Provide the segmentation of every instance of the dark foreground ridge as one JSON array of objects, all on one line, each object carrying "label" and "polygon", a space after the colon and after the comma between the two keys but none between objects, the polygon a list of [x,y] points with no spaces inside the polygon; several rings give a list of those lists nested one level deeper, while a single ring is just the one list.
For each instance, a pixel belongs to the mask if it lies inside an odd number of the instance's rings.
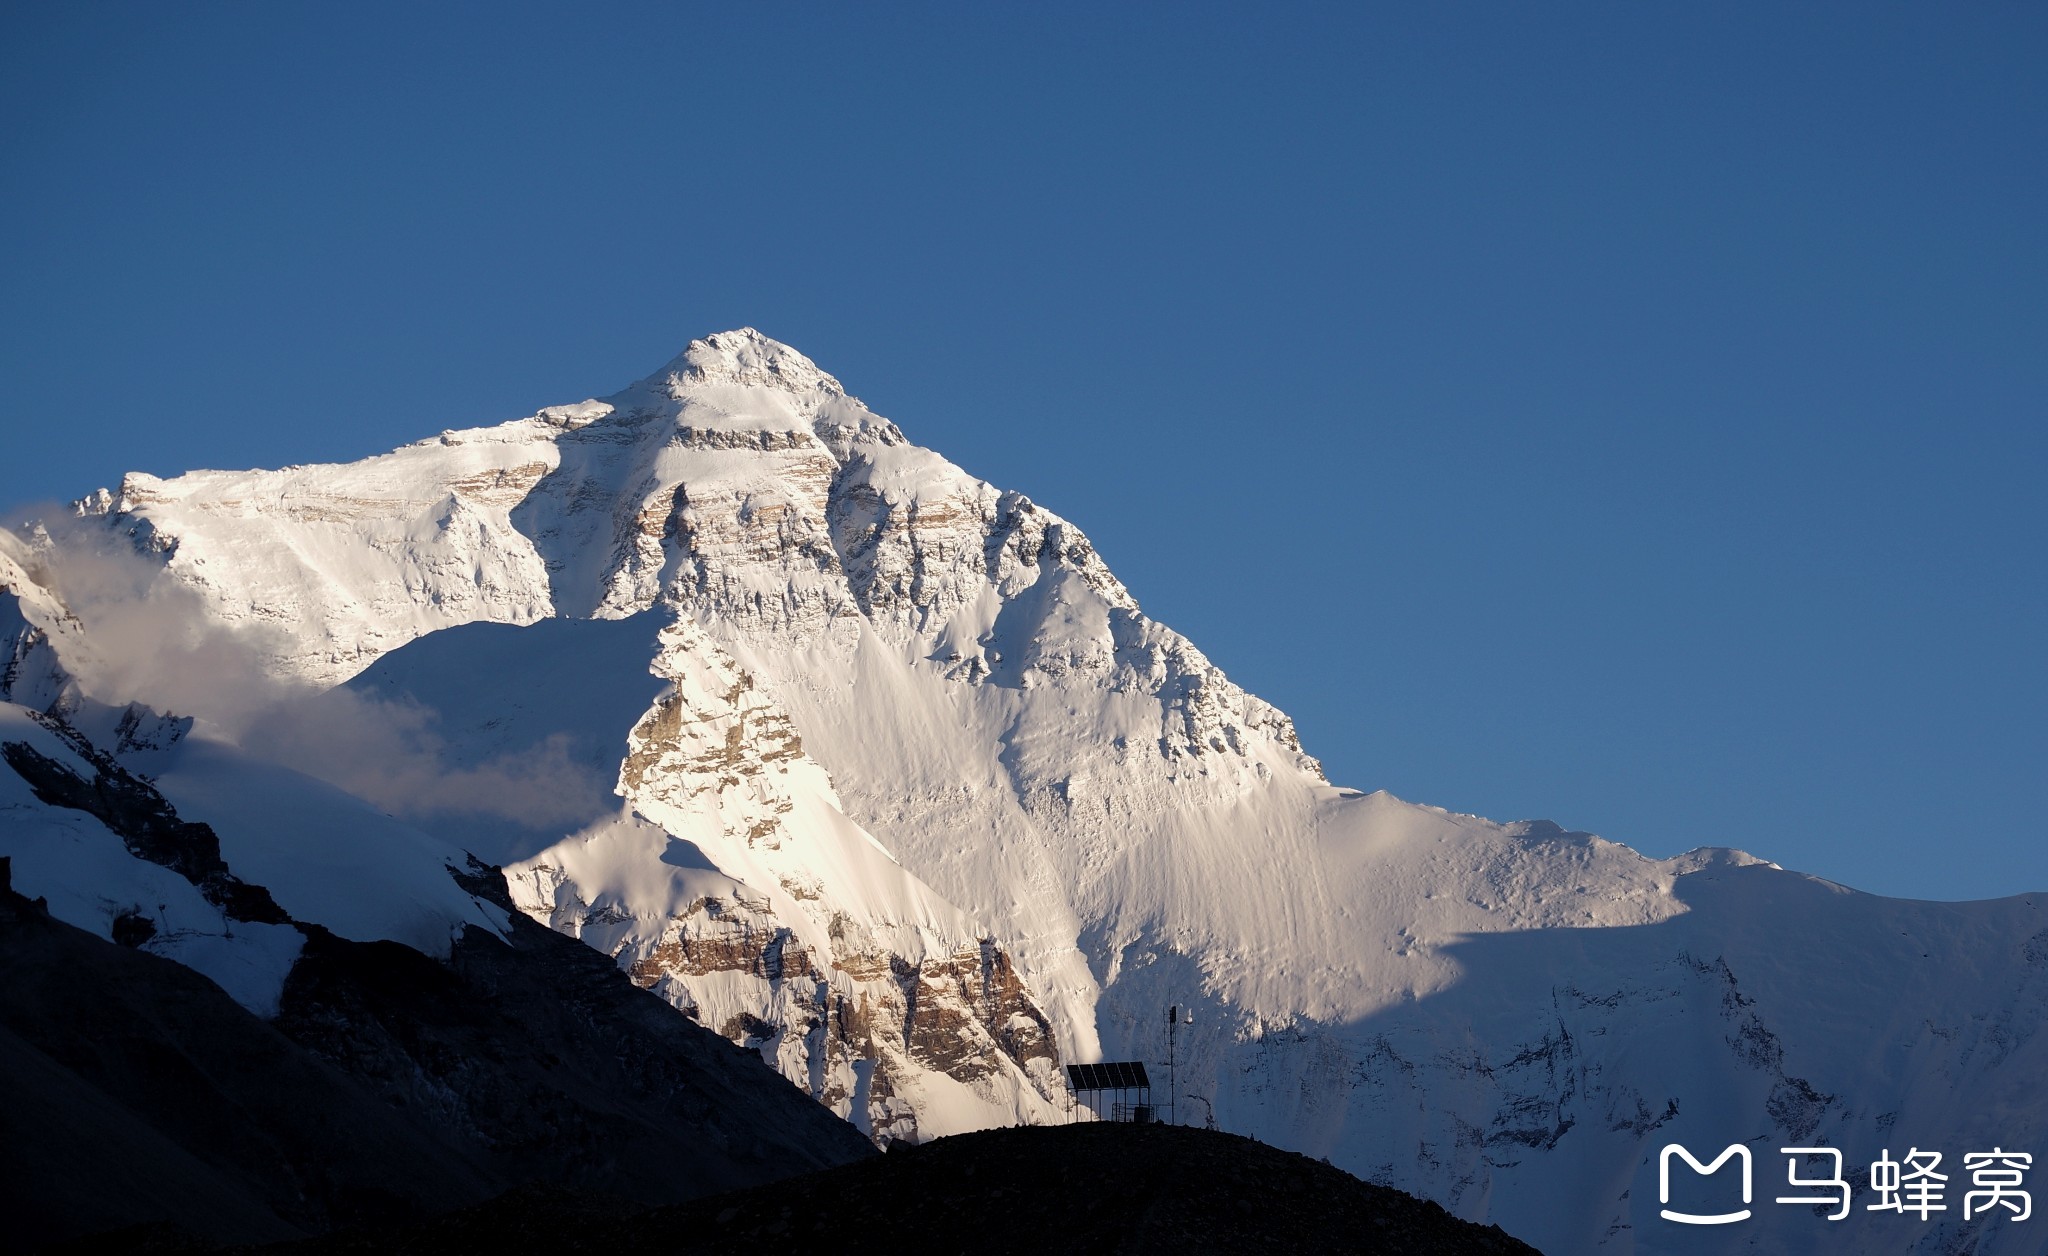
[{"label": "dark foreground ridge", "polygon": [[1163,1126],[1085,1124],[986,1131],[894,1148],[885,1156],[677,1206],[642,1211],[555,1191],[516,1192],[485,1205],[414,1226],[350,1232],[264,1250],[283,1256],[424,1256],[428,1253],[487,1252],[500,1256],[576,1253],[752,1253],[810,1251],[852,1253],[1178,1253],[1345,1252],[1416,1256],[1533,1256],[1536,1250],[1495,1228],[1458,1220],[1436,1204],[1364,1182],[1322,1162],[1230,1134]]},{"label": "dark foreground ridge", "polygon": [[[471,928],[443,962],[394,943],[352,943],[311,925],[274,1022],[257,1018],[201,974],[133,945],[118,945],[57,920],[8,886],[9,860],[0,861],[0,1252],[77,1243],[76,1251],[175,1251],[289,1239],[349,1225],[398,1225],[491,1199],[526,1182],[668,1204],[876,1155],[852,1127],[790,1086],[760,1061],[632,985],[606,955],[509,912],[508,939]],[[478,870],[466,880],[487,892],[496,870]]]}]

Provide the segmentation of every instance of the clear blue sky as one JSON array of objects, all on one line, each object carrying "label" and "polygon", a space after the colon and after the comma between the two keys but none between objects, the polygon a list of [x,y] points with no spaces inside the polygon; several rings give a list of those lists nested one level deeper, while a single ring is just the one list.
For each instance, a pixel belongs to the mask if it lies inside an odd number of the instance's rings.
[{"label": "clear blue sky", "polygon": [[1659,853],[1727,843],[1876,892],[1962,898],[2048,889],[2042,784],[2048,780],[2048,245],[2048,6],[2026,5],[1271,5],[39,4],[0,6],[0,501],[74,497],[121,474],[343,459],[620,387],[704,332],[749,323],[804,350],[922,443],[1079,521],[1151,613],[1188,633],[1239,680],[1291,712],[1336,781],[1502,818],[1545,816]]}]

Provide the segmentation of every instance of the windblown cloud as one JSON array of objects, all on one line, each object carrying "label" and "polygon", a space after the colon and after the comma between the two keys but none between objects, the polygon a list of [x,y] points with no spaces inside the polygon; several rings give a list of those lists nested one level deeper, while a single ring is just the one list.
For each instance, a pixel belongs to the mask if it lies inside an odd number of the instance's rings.
[{"label": "windblown cloud", "polygon": [[561,736],[478,763],[450,763],[437,712],[414,702],[388,700],[342,688],[324,690],[277,674],[269,661],[284,654],[284,634],[259,623],[226,623],[210,608],[201,592],[167,572],[163,556],[138,546],[132,536],[46,506],[26,514],[39,522],[0,534],[0,545],[77,623],[60,647],[63,664],[86,696],[111,704],[139,703],[162,713],[194,717],[200,732],[329,782],[403,818],[458,813],[515,821],[528,828],[570,823],[586,817],[590,796],[611,791]]}]

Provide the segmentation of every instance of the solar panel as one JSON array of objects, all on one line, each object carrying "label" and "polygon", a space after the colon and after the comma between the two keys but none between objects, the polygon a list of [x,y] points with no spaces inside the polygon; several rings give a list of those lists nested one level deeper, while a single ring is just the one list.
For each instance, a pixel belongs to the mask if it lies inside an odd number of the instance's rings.
[{"label": "solar panel", "polygon": [[1070,1064],[1066,1066],[1070,1087],[1076,1091],[1093,1091],[1149,1088],[1149,1081],[1143,1062],[1106,1062],[1097,1064]]}]

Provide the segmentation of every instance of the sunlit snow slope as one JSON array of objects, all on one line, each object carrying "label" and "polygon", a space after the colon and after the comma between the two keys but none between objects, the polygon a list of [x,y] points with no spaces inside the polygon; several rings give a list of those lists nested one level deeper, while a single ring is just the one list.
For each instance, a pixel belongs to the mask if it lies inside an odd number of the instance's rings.
[{"label": "sunlit snow slope", "polygon": [[[402,712],[441,783],[372,782],[339,754],[294,762],[401,813],[408,825],[504,866],[526,911],[611,953],[640,981],[766,1056],[793,1081],[883,1140],[1057,1114],[1057,1061],[1135,1057],[1162,1063],[1168,1002],[1195,1010],[1179,1041],[1177,1116],[1256,1134],[1438,1200],[1552,1251],[2040,1250],[2033,1223],[1961,1217],[1962,1154],[1998,1146],[2048,1153],[2041,1023],[2048,1000],[2048,926],[2035,896],[1959,906],[1875,899],[1723,849],[1662,861],[1542,822],[1501,824],[1328,785],[1282,713],[1232,684],[1186,639],[1147,618],[1075,526],[915,445],[795,350],[746,329],[694,342],[664,369],[619,393],[342,465],[128,480],[80,509],[245,636],[272,675],[331,686],[332,715]],[[1705,1155],[1740,1140],[1756,1154],[1758,1215],[1740,1227],[1703,1231],[1659,1218],[1657,1151],[1674,1139]],[[1868,1213],[1865,1165],[1911,1146],[1946,1150],[1958,1205],[1930,1221]],[[1838,1145],[1863,1193],[1847,1222],[1772,1202],[1786,1178],[1778,1146]],[[535,805],[492,806],[491,791],[453,787],[522,777],[552,782]],[[21,615],[62,646],[61,609],[24,593]]]}]

